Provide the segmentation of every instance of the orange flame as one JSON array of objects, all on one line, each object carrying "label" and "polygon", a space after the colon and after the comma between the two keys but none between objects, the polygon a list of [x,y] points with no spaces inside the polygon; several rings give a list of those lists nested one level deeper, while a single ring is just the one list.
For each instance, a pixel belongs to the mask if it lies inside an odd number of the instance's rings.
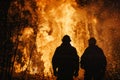
[{"label": "orange flame", "polygon": [[[15,67],[15,72],[19,73],[20,72],[28,70],[30,74],[40,73],[43,69],[44,74],[47,76],[47,75],[51,76],[52,74],[52,67],[51,63],[52,57],[54,53],[56,47],[60,45],[61,41],[61,38],[66,34],[70,35],[70,36],[72,40],[71,44],[77,48],[78,54],[80,56],[82,55],[83,51],[87,45],[87,41],[90,36],[89,24],[93,25],[92,26],[92,31],[93,29],[95,33],[92,33],[97,35],[95,25],[96,27],[97,22],[96,18],[92,17],[93,20],[89,21],[87,13],[84,9],[78,8],[78,7],[77,3],[73,0],[63,0],[59,1],[51,0],[36,0],[38,8],[37,12],[38,16],[37,29],[38,30],[37,33],[36,37],[32,37],[34,36],[34,32],[33,28],[29,27],[24,28],[21,32],[21,34],[23,35],[19,36],[19,41],[22,43],[19,43],[18,48],[22,54],[22,58],[21,63],[16,62],[14,63]],[[33,42],[34,44],[35,42],[36,50],[37,50],[35,53],[33,45],[34,46]],[[24,64],[23,66],[20,64],[22,63]],[[42,61],[43,63],[43,64],[41,63]],[[34,39],[35,38],[37,39]]]},{"label": "orange flame", "polygon": [[[51,59],[55,49],[60,43],[62,41],[60,41],[63,35],[68,34],[72,39],[72,46],[73,44],[76,48],[77,46],[78,53],[80,56],[84,49],[84,38],[88,38],[89,37],[89,33],[82,34],[82,33],[87,32],[87,26],[86,17],[84,17],[86,13],[85,12],[85,11],[77,10],[77,4],[72,4],[76,2],[73,0],[69,0],[57,2],[56,3],[49,0],[46,1],[42,1],[44,2],[38,1],[38,8],[39,6],[38,12],[39,16],[38,16],[41,22],[38,22],[39,26],[38,28],[39,32],[38,32],[36,41],[37,51],[42,53],[42,55],[41,59],[44,63],[44,68],[45,66],[44,73],[50,75],[51,75],[50,70],[52,68],[51,65]],[[83,22],[84,25],[80,26],[82,24],[79,22]],[[76,40],[75,38],[79,39],[78,41],[74,41]],[[75,29],[78,32],[78,33],[75,32]],[[86,37],[82,36],[84,35],[88,36]],[[50,2],[52,3],[54,4],[50,4]],[[77,30],[77,28],[79,29],[81,30]],[[79,35],[75,35],[77,34],[81,34]],[[79,31],[80,31],[82,32],[79,33]],[[57,7],[54,6],[58,5],[57,6]],[[47,1],[49,2],[48,4]],[[80,43],[82,44],[77,44]]]}]

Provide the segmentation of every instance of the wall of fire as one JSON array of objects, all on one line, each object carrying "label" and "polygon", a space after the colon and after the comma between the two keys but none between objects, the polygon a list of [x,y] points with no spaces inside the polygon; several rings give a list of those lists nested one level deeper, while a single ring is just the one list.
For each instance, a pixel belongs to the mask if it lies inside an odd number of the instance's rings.
[{"label": "wall of fire", "polygon": [[87,46],[87,41],[90,37],[94,37],[97,39],[97,43],[103,50],[104,51],[107,58],[108,64],[107,69],[107,73],[109,76],[113,76],[113,74],[118,77],[120,73],[119,74],[120,66],[120,60],[119,62],[120,52],[119,48],[120,46],[120,22],[120,17],[119,13],[120,13],[119,7],[120,2],[109,0],[110,1],[104,0],[13,0],[10,5],[8,12],[7,19],[7,23],[10,27],[14,27],[12,31],[11,38],[10,38],[14,45],[13,49],[14,57],[13,55],[12,60],[14,63],[14,72],[13,74],[24,72],[24,71],[29,74],[42,74],[51,76],[52,75],[52,71],[51,60],[55,50],[57,46],[59,46],[61,42],[61,38],[66,34],[70,35],[70,36],[72,40],[71,44],[77,48],[78,53],[79,57],[81,56],[84,50]]}]

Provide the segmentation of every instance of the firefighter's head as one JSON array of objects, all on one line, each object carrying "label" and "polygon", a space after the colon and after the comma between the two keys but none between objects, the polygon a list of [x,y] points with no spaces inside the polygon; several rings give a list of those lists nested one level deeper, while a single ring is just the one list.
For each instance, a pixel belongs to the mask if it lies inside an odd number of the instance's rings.
[{"label": "firefighter's head", "polygon": [[93,37],[92,37],[88,40],[90,46],[91,45],[95,45],[96,43],[96,39]]},{"label": "firefighter's head", "polygon": [[66,35],[62,38],[62,42],[65,43],[69,43],[71,40],[69,36],[67,35]]}]

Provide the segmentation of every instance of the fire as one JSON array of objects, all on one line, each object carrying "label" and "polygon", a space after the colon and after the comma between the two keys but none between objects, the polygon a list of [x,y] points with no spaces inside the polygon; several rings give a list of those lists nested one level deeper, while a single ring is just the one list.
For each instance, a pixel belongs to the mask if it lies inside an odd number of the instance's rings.
[{"label": "fire", "polygon": [[[19,35],[19,39],[18,50],[18,55],[17,55],[15,63],[14,62],[15,72],[18,73],[24,71],[26,71],[26,73],[34,74],[39,73],[37,74],[41,74],[43,71],[45,76],[52,76],[52,67],[51,63],[52,57],[57,46],[58,46],[61,44],[61,40],[63,36],[67,34],[71,37],[72,41],[71,44],[76,47],[79,56],[81,56],[84,50],[87,45],[87,41],[90,36],[92,35],[96,35],[97,34],[96,29],[97,20],[94,16],[90,18],[85,10],[86,9],[78,8],[77,2],[76,4],[75,0],[63,0],[59,1],[55,0],[36,0],[37,5],[38,9],[37,10],[37,14],[38,20],[36,26],[37,24],[37,32],[35,36],[34,32],[35,32],[33,27],[28,27],[24,28],[20,31],[21,35]],[[90,33],[93,31],[95,33]],[[92,19],[92,20],[89,19],[93,18]],[[18,58],[21,57],[20,59]],[[28,6],[28,3],[27,4]]]},{"label": "fire", "polygon": [[[82,13],[79,14],[79,13],[76,8],[77,8],[77,4],[72,4],[76,1],[72,0],[68,0],[64,1],[60,1],[59,3],[59,1],[54,4],[54,1],[53,4],[49,4],[53,2],[51,1],[47,1],[50,2],[48,3],[45,1],[42,2],[42,5],[40,0],[39,2],[38,0],[38,5],[39,9],[38,11],[39,17],[38,15],[39,19],[43,22],[38,22],[39,26],[38,29],[39,31],[37,35],[36,44],[37,48],[37,52],[40,52],[42,55],[41,59],[44,63],[44,68],[45,66],[44,73],[50,75],[51,75],[50,70],[52,68],[51,61],[52,56],[56,47],[60,45],[61,39],[64,36],[62,35],[69,34],[72,39],[72,45],[73,45],[78,48],[78,52],[80,56],[81,55],[83,48],[84,50],[84,45],[83,39],[81,39],[80,43],[81,42],[83,42],[83,44],[81,46],[77,43],[76,42],[74,38],[77,37],[77,38],[80,36],[74,36],[79,33],[75,33],[76,27],[81,27],[77,25],[79,24],[79,22],[83,20],[80,20],[85,18],[83,17],[79,17],[84,14]],[[83,31],[81,29],[81,33],[85,31],[83,28]],[[82,33],[80,37],[83,38],[83,34]],[[87,29],[87,26],[83,25],[85,26],[80,26],[82,27],[86,27]],[[79,51],[79,46],[82,49],[80,50]],[[58,5],[57,6],[57,7],[54,6]],[[87,35],[89,34],[84,34]],[[80,31],[80,30],[77,30],[79,31]]]},{"label": "fire", "polygon": [[[107,67],[109,74],[107,75],[116,75],[119,70],[119,47],[119,34],[120,26],[119,21],[120,23],[119,8],[119,4],[117,4],[117,1],[111,0],[112,1],[102,0],[12,0],[11,3],[10,7],[8,11],[7,20],[8,26],[12,26],[14,32],[9,35],[12,35],[11,40],[12,40],[14,44],[13,53],[14,54],[12,58],[13,59],[14,67],[12,65],[13,72],[16,74],[23,73],[35,75],[37,74],[44,77],[45,76],[53,76],[52,65],[51,63],[52,57],[56,48],[57,47],[61,44],[61,40],[63,36],[67,34],[71,37],[71,44],[75,47],[76,47],[79,57],[80,57],[87,46],[88,45],[88,41],[87,41],[90,37],[94,37],[97,39],[97,43],[104,51],[108,61],[108,65],[110,66]],[[83,72],[85,71],[80,71],[80,73],[79,78],[82,75],[83,78]],[[112,4],[115,3],[114,5]]]},{"label": "fire", "polygon": [[[28,42],[32,39],[30,38],[33,33],[33,29],[29,27],[27,27],[22,30],[24,31],[21,31],[21,36],[19,36],[19,40],[18,49],[18,53],[17,54],[19,55],[16,56],[16,60],[14,64],[15,66],[15,72],[19,73],[19,72],[27,70],[28,66],[31,66],[31,62],[32,63],[29,58],[30,54],[29,55],[30,51],[29,49],[30,47],[30,43]],[[32,67],[28,67],[30,68],[30,73],[32,73],[33,72],[31,68]],[[21,55],[22,58],[21,59],[19,58]],[[21,63],[18,63],[19,62]],[[23,64],[25,65],[22,65]]]}]

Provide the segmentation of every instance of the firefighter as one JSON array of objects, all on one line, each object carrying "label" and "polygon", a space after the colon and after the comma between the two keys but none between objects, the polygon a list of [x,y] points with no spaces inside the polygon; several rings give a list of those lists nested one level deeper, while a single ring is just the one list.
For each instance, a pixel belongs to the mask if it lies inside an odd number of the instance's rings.
[{"label": "firefighter", "polygon": [[71,40],[69,36],[67,35],[65,35],[62,39],[62,44],[58,47],[56,49],[52,59],[52,63],[54,75],[57,77],[57,80],[73,80],[73,76],[77,77],[78,76],[79,66],[79,56],[77,54],[76,48],[73,47],[70,43]]},{"label": "firefighter", "polygon": [[93,37],[88,40],[89,44],[89,45],[85,50],[82,56],[81,57],[81,63],[80,61],[81,65],[81,69],[82,67],[85,71],[84,78],[84,80],[104,80],[104,76],[106,69],[106,63],[107,65],[105,54],[104,56],[103,50],[96,45],[96,39]]}]

